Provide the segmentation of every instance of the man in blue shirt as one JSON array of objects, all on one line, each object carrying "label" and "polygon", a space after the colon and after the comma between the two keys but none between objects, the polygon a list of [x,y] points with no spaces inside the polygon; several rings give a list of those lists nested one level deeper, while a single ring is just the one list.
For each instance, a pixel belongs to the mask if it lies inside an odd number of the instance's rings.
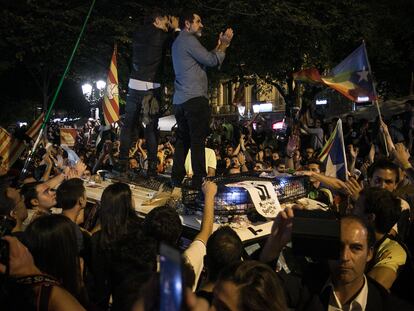
[{"label": "man in blue shirt", "polygon": [[180,186],[186,173],[184,165],[186,156],[190,147],[194,174],[192,178],[192,187],[200,190],[202,179],[206,176],[205,165],[205,138],[209,135],[210,125],[211,109],[209,105],[207,90],[208,86],[206,67],[220,66],[225,57],[225,52],[233,37],[233,32],[231,28],[227,29],[224,33],[220,33],[217,47],[210,52],[202,46],[198,39],[201,35],[203,26],[200,16],[192,11],[183,14],[180,18],[180,24],[181,32],[174,42],[172,48],[172,55],[175,74],[175,91],[173,101],[174,112],[178,127],[172,174],[172,181],[174,186]]}]

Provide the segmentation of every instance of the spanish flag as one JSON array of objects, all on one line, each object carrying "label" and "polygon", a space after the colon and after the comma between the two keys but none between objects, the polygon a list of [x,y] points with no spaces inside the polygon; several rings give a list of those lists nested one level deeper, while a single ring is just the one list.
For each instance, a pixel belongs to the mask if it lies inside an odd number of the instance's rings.
[{"label": "spanish flag", "polygon": [[107,79],[106,89],[104,97],[103,108],[103,112],[106,125],[109,125],[119,120],[119,96],[118,79],[117,64],[116,57],[117,51],[117,47],[115,44],[114,50],[111,61]]},{"label": "spanish flag", "polygon": [[[0,152],[1,162],[4,167],[10,168],[16,161],[21,155],[25,151],[26,145],[23,141],[14,137],[10,134],[5,129],[0,127]],[[33,123],[30,128],[26,131],[26,135],[34,141],[39,132],[45,116],[45,113],[42,113]]]}]

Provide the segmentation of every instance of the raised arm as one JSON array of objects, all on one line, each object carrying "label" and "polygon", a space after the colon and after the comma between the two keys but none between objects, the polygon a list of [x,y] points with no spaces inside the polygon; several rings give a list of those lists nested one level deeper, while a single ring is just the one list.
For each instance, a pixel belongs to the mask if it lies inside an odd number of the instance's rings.
[{"label": "raised arm", "polygon": [[286,208],[285,210],[281,211],[275,219],[270,234],[260,255],[260,261],[267,263],[272,261],[278,258],[282,250],[285,246],[291,239],[293,220],[294,214],[292,208]]},{"label": "raised arm", "polygon": [[206,244],[208,239],[211,234],[213,229],[214,217],[214,199],[217,192],[217,186],[214,182],[206,181],[203,185],[203,191],[205,199],[205,203],[200,231],[194,239],[199,240]]},{"label": "raised arm", "polygon": [[223,61],[225,57],[225,52],[228,47],[229,46],[233,36],[233,31],[229,27],[224,34],[222,32],[219,36],[219,41],[217,47],[213,51],[209,51],[203,47],[197,38],[191,37],[190,45],[188,51],[192,56],[196,60],[200,63],[206,66],[211,67],[219,66]]},{"label": "raised arm", "polygon": [[324,184],[330,188],[336,190],[341,190],[346,188],[346,186],[344,182],[338,178],[332,177],[327,176],[321,173],[317,173],[312,171],[298,171],[297,170],[296,175],[307,176],[312,177],[318,181],[322,182]]},{"label": "raised arm", "polygon": [[409,152],[405,146],[401,143],[396,143],[395,148],[393,155],[394,155],[394,160],[404,171],[412,183],[414,182],[414,169],[409,160],[411,156]]},{"label": "raised arm", "polygon": [[[17,278],[22,278],[28,276],[33,276],[34,279],[37,276],[42,276],[43,274],[35,265],[33,258],[30,252],[16,237],[7,236],[3,238],[9,245],[9,271],[10,277]],[[61,287],[52,285],[52,289],[49,301],[48,309],[52,311],[82,311],[86,310],[82,306],[71,294]],[[32,285],[34,294],[40,295],[40,286],[42,283]],[[6,273],[6,267],[0,263],[0,273]]]},{"label": "raised arm", "polygon": [[387,144],[388,151],[391,155],[394,152],[395,148],[395,147],[388,129],[388,127],[385,122],[381,120],[380,128],[383,133],[385,137],[386,144]]}]

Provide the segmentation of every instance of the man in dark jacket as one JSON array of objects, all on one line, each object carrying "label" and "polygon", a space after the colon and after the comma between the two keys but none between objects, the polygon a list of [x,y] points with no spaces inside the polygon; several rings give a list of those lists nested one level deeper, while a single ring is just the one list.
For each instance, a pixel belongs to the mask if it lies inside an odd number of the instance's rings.
[{"label": "man in dark jacket", "polygon": [[[365,276],[364,272],[367,264],[372,259],[375,240],[373,232],[362,219],[355,216],[347,216],[341,219],[341,229],[340,238],[341,248],[339,260],[329,260],[329,266],[323,265],[318,269],[312,269],[310,274],[304,274],[300,279],[284,273],[281,276],[290,306],[296,310],[329,310],[361,310],[365,311],[374,310],[390,310],[394,308],[401,310],[409,310],[404,302],[398,300],[387,292],[383,287],[373,280]],[[289,208],[280,213],[276,219],[270,236],[261,255],[261,260],[268,262],[278,257],[281,250],[291,238],[293,210]],[[294,287],[288,285],[297,283]],[[293,279],[297,279],[296,283]]]},{"label": "man in dark jacket", "polygon": [[[159,109],[161,97],[161,86],[163,70],[163,64],[166,50],[171,43],[172,35],[168,33],[169,29],[178,29],[178,19],[175,17],[170,17],[159,11],[155,11],[147,19],[147,23],[134,34],[133,43],[133,61],[131,74],[128,87],[128,92],[125,111],[125,119],[121,131],[121,140],[119,162],[118,169],[121,173],[126,171],[128,162],[129,149],[131,145],[131,140],[135,131],[139,127],[138,122],[142,122],[145,129],[144,134],[146,143],[148,158],[148,165],[147,176],[156,176],[157,159],[158,137],[157,129],[158,125]],[[152,107],[144,107],[144,110],[150,115],[144,118],[141,115],[143,102],[148,105],[152,105]]]}]

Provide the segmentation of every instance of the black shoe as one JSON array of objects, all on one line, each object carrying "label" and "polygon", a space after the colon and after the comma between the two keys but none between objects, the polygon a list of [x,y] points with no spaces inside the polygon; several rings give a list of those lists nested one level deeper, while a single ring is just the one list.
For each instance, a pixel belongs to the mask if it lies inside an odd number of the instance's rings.
[{"label": "black shoe", "polygon": [[146,175],[148,177],[154,177],[158,176],[157,169],[157,163],[152,161],[149,161],[148,163],[148,167]]},{"label": "black shoe", "polygon": [[201,191],[202,185],[202,183],[203,182],[192,179],[186,179],[183,183],[182,187],[186,189],[197,191]]},{"label": "black shoe", "polygon": [[158,175],[157,171],[153,169],[148,169],[146,175],[149,179],[150,178],[157,177]]},{"label": "black shoe", "polygon": [[117,163],[116,163],[112,170],[112,173],[116,174],[120,176],[125,176],[127,175],[128,167],[128,162],[126,162],[121,160]]}]

